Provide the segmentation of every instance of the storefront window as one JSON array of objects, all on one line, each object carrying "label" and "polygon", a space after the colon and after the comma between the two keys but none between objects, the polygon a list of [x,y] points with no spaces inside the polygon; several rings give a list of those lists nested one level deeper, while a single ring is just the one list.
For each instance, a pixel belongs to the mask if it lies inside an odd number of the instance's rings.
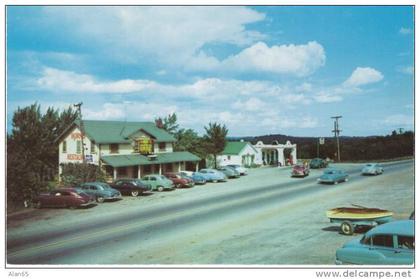
[{"label": "storefront window", "polygon": [[159,151],[165,151],[166,149],[166,143],[164,142],[160,142],[158,146],[159,146]]},{"label": "storefront window", "polygon": [[96,151],[95,144],[96,143],[92,141],[91,144],[91,153],[95,153]]}]

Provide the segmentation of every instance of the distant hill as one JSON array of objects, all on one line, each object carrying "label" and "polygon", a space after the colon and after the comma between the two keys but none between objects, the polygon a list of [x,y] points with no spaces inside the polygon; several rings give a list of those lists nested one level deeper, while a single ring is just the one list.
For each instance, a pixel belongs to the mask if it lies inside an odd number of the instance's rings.
[{"label": "distant hill", "polygon": [[[389,159],[406,156],[414,156],[414,132],[410,131],[399,134],[394,130],[391,135],[383,136],[352,137],[346,136],[340,137],[340,152],[342,161],[367,160]],[[254,144],[259,141],[269,144],[276,141],[283,145],[287,141],[297,145],[297,149],[298,157],[303,159],[317,157],[317,145],[318,137],[299,137],[277,134],[270,134],[270,135],[239,137],[229,137],[228,140],[235,141],[243,140],[248,141]],[[320,157],[336,158],[336,141],[334,137],[325,137],[325,144],[319,147]]]}]

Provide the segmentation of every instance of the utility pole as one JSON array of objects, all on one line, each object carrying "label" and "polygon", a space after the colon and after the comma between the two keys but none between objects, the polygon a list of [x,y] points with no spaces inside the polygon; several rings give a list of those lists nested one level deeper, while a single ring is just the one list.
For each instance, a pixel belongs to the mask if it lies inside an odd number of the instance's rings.
[{"label": "utility pole", "polygon": [[82,162],[85,163],[85,154],[84,156],[85,151],[84,140],[83,142],[84,134],[84,128],[82,119],[81,106],[84,104],[82,102],[72,105],[77,109],[79,121],[80,121],[81,139]]},{"label": "utility pole", "polygon": [[334,124],[334,130],[332,130],[336,139],[337,147],[337,161],[340,162],[340,156],[339,139],[339,135],[342,130],[339,130],[339,126],[338,119],[343,117],[341,116],[333,116],[332,119],[335,119]]}]

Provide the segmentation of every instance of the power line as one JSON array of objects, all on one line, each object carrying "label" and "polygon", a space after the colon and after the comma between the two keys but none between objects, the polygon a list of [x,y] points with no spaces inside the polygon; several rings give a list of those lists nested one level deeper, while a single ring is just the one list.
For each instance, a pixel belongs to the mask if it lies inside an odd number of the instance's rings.
[{"label": "power line", "polygon": [[339,125],[338,120],[343,117],[341,116],[333,116],[332,119],[336,119],[334,121],[334,129],[331,131],[333,132],[336,139],[337,149],[337,161],[340,162],[340,154],[339,139],[339,135],[342,130],[339,129]]}]

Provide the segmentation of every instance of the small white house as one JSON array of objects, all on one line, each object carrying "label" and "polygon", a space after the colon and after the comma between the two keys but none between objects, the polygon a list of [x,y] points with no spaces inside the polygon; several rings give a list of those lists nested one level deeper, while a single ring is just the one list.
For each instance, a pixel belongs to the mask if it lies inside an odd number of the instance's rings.
[{"label": "small white house", "polygon": [[258,160],[259,156],[258,155],[258,151],[253,147],[251,143],[242,141],[238,142],[227,142],[224,150],[222,154],[217,156],[217,161],[219,165],[223,166],[231,164],[235,164],[244,166],[248,167],[254,164],[262,164]]}]

